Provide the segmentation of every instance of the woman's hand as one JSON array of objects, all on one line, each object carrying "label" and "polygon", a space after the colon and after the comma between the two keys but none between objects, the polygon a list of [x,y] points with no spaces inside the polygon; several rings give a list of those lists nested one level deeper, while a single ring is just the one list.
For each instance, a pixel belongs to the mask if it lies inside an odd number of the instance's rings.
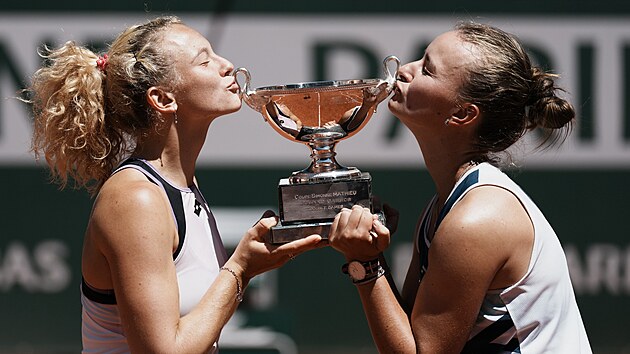
[{"label": "woman's hand", "polygon": [[372,214],[369,209],[356,205],[350,209],[344,208],[337,214],[331,227],[328,241],[332,247],[344,254],[347,260],[352,260],[367,261],[376,258],[389,246],[390,240],[390,232],[378,219],[377,215]]},{"label": "woman's hand", "polygon": [[226,265],[231,269],[241,275],[245,284],[252,278],[257,275],[273,269],[279,268],[287,262],[302,253],[314,249],[323,247],[328,244],[322,241],[321,235],[311,235],[305,238],[296,240],[282,245],[274,245],[266,242],[270,228],[276,225],[278,220],[276,216],[271,212],[265,212],[260,220],[251,228],[247,232],[239,243],[234,253]]}]

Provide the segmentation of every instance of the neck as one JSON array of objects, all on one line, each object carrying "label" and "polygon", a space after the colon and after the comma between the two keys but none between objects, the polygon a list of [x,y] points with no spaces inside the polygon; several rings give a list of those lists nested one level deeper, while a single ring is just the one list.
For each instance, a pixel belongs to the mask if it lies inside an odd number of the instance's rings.
[{"label": "neck", "polygon": [[438,198],[438,204],[443,205],[457,182],[466,172],[477,164],[473,156],[467,149],[458,149],[453,146],[432,143],[430,144],[423,144],[420,140],[418,141],[428,171],[432,178],[436,187]]},{"label": "neck", "polygon": [[206,138],[208,127],[200,134],[199,126],[193,133],[188,133],[185,126],[181,122],[178,124],[172,124],[167,128],[148,137],[139,142],[132,156],[145,159],[170,181],[181,187],[188,187],[193,184],[196,165],[196,162]]}]

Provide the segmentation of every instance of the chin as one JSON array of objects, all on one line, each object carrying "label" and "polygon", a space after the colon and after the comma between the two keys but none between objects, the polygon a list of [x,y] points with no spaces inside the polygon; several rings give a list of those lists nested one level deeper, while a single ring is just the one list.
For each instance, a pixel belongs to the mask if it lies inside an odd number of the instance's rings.
[{"label": "chin", "polygon": [[228,114],[236,112],[240,110],[242,106],[242,101],[239,99],[241,98],[238,98],[234,100],[229,102],[229,105],[226,105],[223,114]]},{"label": "chin", "polygon": [[389,100],[388,103],[388,108],[393,115],[394,113],[395,117],[399,111],[399,109],[398,109],[400,105],[397,101],[391,100]]},{"label": "chin", "polygon": [[214,118],[212,120],[234,113],[240,110],[241,106],[237,105],[238,106],[224,107],[222,108],[224,109],[216,110],[209,116]]},{"label": "chin", "polygon": [[238,109],[233,109],[221,111],[217,116],[218,117],[220,117],[232,114],[238,111],[240,109],[236,108]]},{"label": "chin", "polygon": [[240,105],[242,104],[235,105],[237,106],[232,107],[225,112],[225,114],[231,114],[236,112],[240,110],[242,106]]}]

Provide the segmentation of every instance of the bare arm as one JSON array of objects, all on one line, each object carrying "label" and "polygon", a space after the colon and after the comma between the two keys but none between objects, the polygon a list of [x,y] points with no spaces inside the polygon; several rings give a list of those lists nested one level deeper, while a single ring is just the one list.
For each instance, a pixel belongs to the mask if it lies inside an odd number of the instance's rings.
[{"label": "bare arm", "polygon": [[372,336],[375,343],[380,353],[416,353],[412,329],[407,316],[398,302],[390,286],[385,278],[381,277],[375,281],[357,287]]},{"label": "bare arm", "polygon": [[432,242],[429,254],[429,267],[418,291],[412,315],[412,324],[420,352],[439,353],[460,353],[468,339],[485,295],[488,290],[508,287],[516,282],[526,273],[533,242],[533,226],[524,208],[513,194],[501,188],[490,186],[481,186],[470,191],[449,213],[442,223]]},{"label": "bare arm", "polygon": [[[385,353],[415,353],[414,339],[410,324],[407,316],[400,305],[392,288],[385,277],[380,277],[374,281],[356,286],[359,293],[373,338],[380,352]],[[351,210],[345,209],[337,215],[331,229],[329,240],[331,246],[343,253],[348,261],[354,260],[367,261],[378,257],[389,244],[389,230],[374,218],[367,208],[356,206]],[[379,237],[374,238],[369,233],[373,229]]]},{"label": "bare arm", "polygon": [[[429,254],[429,267],[416,293],[410,322],[388,288],[385,279],[378,279],[375,283],[357,286],[375,342],[381,353],[459,353],[468,339],[485,294],[490,289],[510,286],[526,272],[533,236],[531,221],[519,202],[511,193],[497,187],[478,187],[471,191],[454,207],[440,226],[432,242]],[[369,249],[360,247],[359,243],[370,244],[367,236],[360,237],[339,231],[331,240],[331,245],[344,253],[347,258],[368,256],[355,251]],[[341,224],[349,224],[350,219],[339,218]],[[380,239],[382,231],[377,229]]]},{"label": "bare arm", "polygon": [[[185,316],[180,317],[178,285],[172,255],[176,242],[176,232],[167,200],[162,190],[146,180],[136,180],[120,188],[114,184],[104,187],[95,205],[88,232],[88,237],[105,259],[111,282],[117,297],[117,302],[125,332],[132,352],[155,353],[194,353],[207,352],[217,339],[222,328],[234,312],[238,304],[236,300],[237,287],[234,275],[222,270],[198,305]],[[269,228],[275,224],[275,218],[267,218],[260,221],[246,233],[234,254],[225,265],[235,271],[242,287],[254,276],[267,270],[279,267],[289,259],[289,254],[296,254],[316,247],[321,237],[315,236],[278,247],[264,245],[263,238]]]}]

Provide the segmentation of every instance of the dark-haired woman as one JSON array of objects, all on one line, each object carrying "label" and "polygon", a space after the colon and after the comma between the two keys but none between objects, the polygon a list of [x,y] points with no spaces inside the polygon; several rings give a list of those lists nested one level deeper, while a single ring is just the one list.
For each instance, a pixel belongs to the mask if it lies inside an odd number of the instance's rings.
[{"label": "dark-haired woman", "polygon": [[415,136],[437,192],[425,209],[417,225],[412,259],[399,302],[384,276],[386,267],[379,260],[379,254],[389,245],[390,233],[367,209],[356,207],[339,213],[331,230],[330,244],[343,253],[349,263],[342,268],[357,286],[375,343],[381,353],[592,353],[574,294],[564,253],[556,234],[539,209],[523,190],[498,168],[500,155],[533,128],[568,130],[574,118],[574,109],[566,100],[558,96],[553,76],[533,67],[525,51],[514,36],[494,27],[475,23],[462,23],[453,30],[438,36],[428,47],[422,59],[400,67],[394,95],[388,107]]}]

